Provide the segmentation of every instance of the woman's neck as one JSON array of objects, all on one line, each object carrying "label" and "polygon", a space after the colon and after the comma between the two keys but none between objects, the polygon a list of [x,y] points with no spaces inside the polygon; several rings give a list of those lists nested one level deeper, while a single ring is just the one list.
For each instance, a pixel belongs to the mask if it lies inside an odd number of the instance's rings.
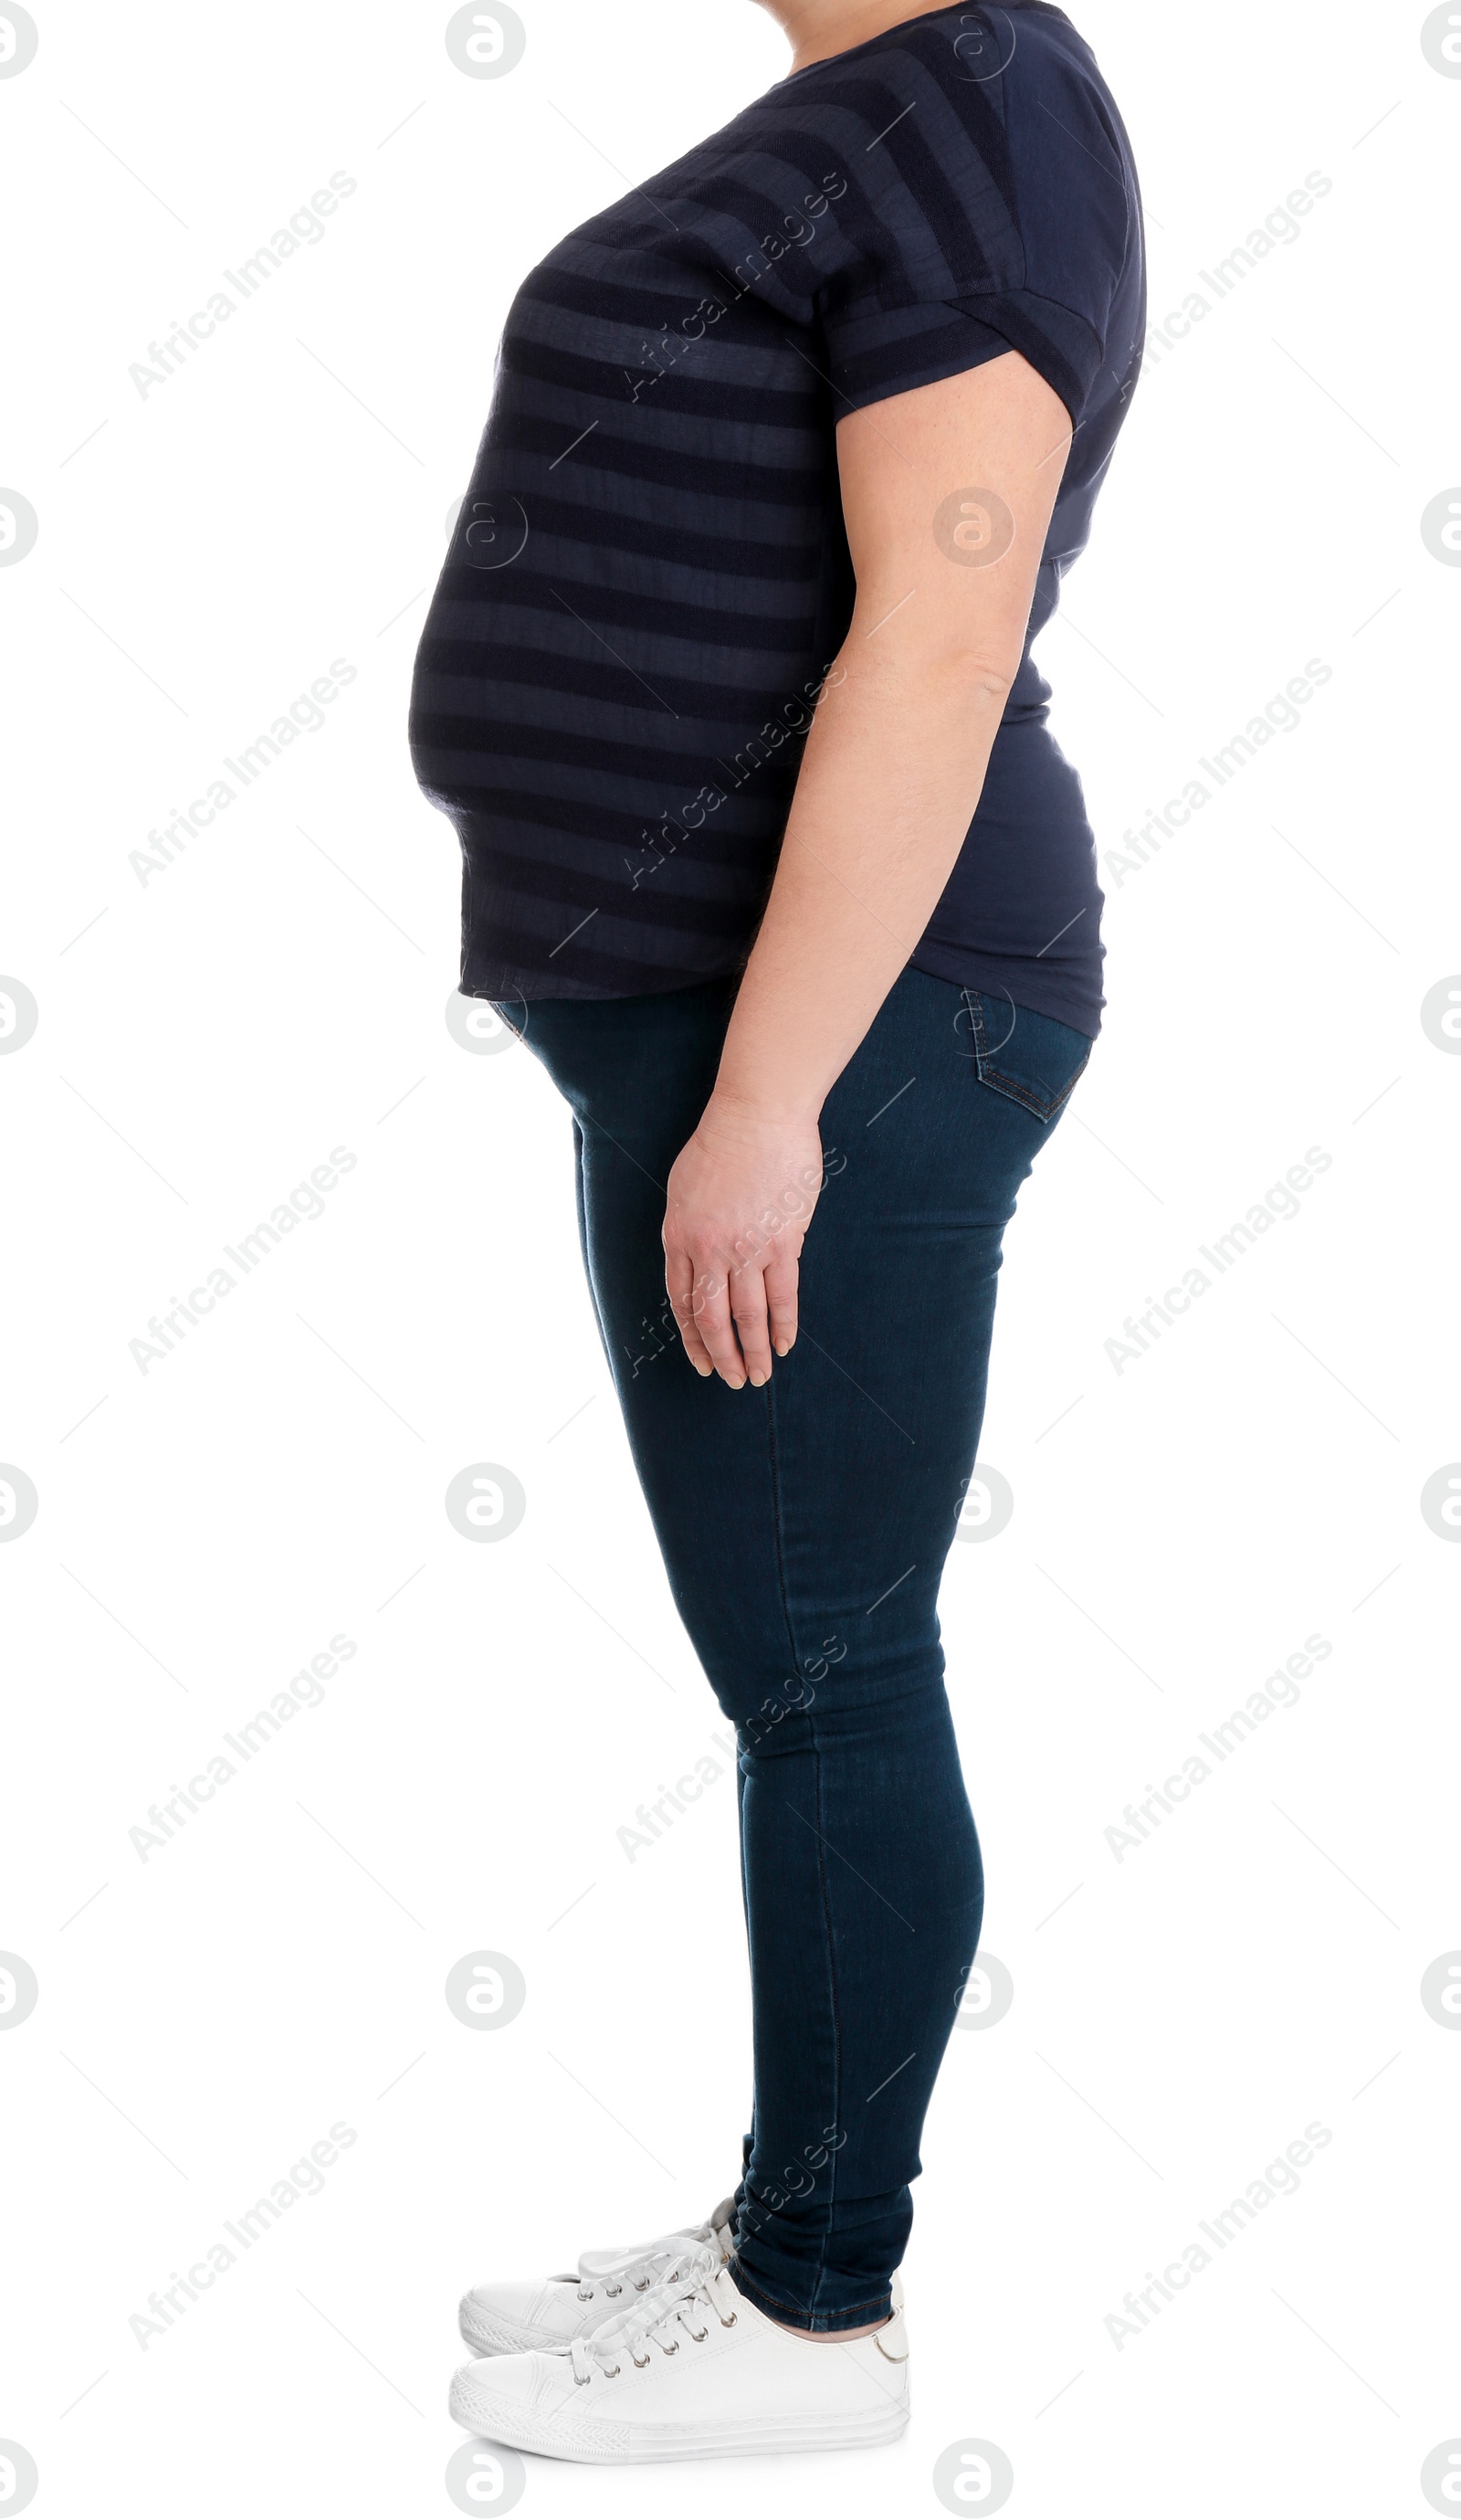
[{"label": "woman's neck", "polygon": [[928,0],[762,0],[793,44],[793,72],[860,45],[897,25],[927,13]]}]

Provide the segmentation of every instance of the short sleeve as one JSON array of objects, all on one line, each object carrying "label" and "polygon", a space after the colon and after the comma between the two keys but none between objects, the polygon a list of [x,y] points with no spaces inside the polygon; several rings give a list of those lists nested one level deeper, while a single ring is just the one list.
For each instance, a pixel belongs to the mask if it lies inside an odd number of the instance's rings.
[{"label": "short sleeve", "polygon": [[817,127],[837,198],[819,242],[823,263],[816,305],[838,415],[974,367],[1012,348],[1027,358],[1079,422],[1102,367],[1105,323],[1132,222],[1122,157],[1083,64],[1027,36],[996,77],[970,77],[960,29],[1000,12],[921,21],[868,56],[833,66],[817,102]]},{"label": "short sleeve", "polygon": [[1102,342],[1091,327],[1071,310],[1024,291],[981,293],[918,304],[885,307],[876,292],[853,302],[822,321],[829,376],[838,419],[887,397],[971,370],[1011,349],[1020,351],[1058,396],[1075,425],[1080,419],[1102,364]]}]

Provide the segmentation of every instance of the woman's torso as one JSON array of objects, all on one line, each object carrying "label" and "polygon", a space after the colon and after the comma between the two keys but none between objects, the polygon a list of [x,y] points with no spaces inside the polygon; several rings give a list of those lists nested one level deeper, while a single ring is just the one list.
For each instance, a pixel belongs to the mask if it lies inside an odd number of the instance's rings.
[{"label": "woman's torso", "polygon": [[489,997],[615,996],[689,984],[739,968],[766,900],[815,698],[848,626],[855,592],[838,493],[834,426],[841,415],[1015,346],[1034,362],[1069,409],[1076,429],[1040,569],[1026,647],[965,848],[913,961],[1095,1032],[1100,1007],[1099,887],[1079,783],[1044,725],[1048,691],[1029,652],[1089,530],[1091,509],[1139,367],[1145,314],[1139,202],[1129,145],[1089,50],[1058,10],[1026,0],[1011,9],[941,10],[785,80],[651,182],[572,232],[523,283],[504,333],[490,415],[418,655],[411,742],[421,784],[455,821],[465,855],[464,988]]}]

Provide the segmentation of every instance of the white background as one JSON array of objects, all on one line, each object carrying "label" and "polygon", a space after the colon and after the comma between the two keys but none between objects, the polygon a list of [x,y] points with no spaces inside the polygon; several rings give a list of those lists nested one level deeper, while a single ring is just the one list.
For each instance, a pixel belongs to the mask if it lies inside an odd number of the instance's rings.
[{"label": "white background", "polygon": [[[249,9],[47,7],[32,66],[0,85],[11,370],[0,474],[40,519],[34,551],[0,575],[11,804],[1,964],[38,1002],[35,1038],[4,1058],[8,1357],[0,1451],[38,1490],[34,1527],[0,1552],[7,1634],[2,1946],[37,1973],[36,2009],[0,2041],[9,2132],[0,2430],[36,2459],[44,2513],[444,2513],[458,2292],[702,2217],[734,2181],[749,2076],[730,1775],[631,1866],[616,1833],[724,1728],[671,1608],[579,1277],[566,1115],[525,1054],[471,1056],[451,1037],[459,856],[412,782],[403,728],[414,645],[483,418],[497,333],[520,277],[562,232],[663,165],[782,73],[783,42],[750,0],[535,0],[522,65],[499,81],[458,72],[439,9],[266,1]],[[1421,2006],[1422,1970],[1459,1945],[1454,1643],[1461,1554],[1421,1518],[1421,1485],[1461,1452],[1453,1351],[1457,1060],[1426,1037],[1420,1002],[1461,965],[1450,793],[1439,759],[1461,577],[1422,545],[1421,512],[1458,478],[1448,202],[1461,84],[1427,65],[1418,7],[1281,0],[1238,18],[1148,0],[1090,0],[1079,12],[1131,127],[1149,206],[1154,319],[1317,169],[1332,191],[1142,382],[1085,557],[1040,652],[1106,849],[1316,657],[1333,678],[1159,857],[1108,885],[1108,1030],[1011,1229],[983,1454],[1012,1484],[1015,1517],[996,1541],[953,1549],[943,1597],[952,1697],[990,1877],[986,1941],[1015,1981],[1007,2017],[952,2044],[928,2125],[908,2282],[915,2418],[897,2449],[833,2458],[606,2474],[529,2462],[524,2510],[932,2511],[936,2456],[971,2436],[1001,2446],[1020,2514],[1423,2513],[1421,2460],[1460,2431],[1455,2131],[1461,2038]],[[1191,1799],[1118,1863],[1104,1832],[1313,1633],[1334,1650]],[[141,395],[127,370],[339,169],[357,190],[176,375]],[[338,1633],[358,1650],[288,1727],[144,1863],[128,1833]],[[1162,1340],[1118,1373],[1104,1345],[1315,1145],[1331,1167]],[[1104,2322],[1315,2119],[1333,2139],[1283,2196],[1120,2350]],[[233,1293],[144,1373],[128,1345],[338,1146],[356,1166]],[[143,882],[131,855],[338,658],[356,679],[186,853]],[[128,2322],[340,2120],[357,2140],[263,2239],[142,2348]],[[528,1500],[509,1540],[471,1546],[445,1519],[448,1478],[478,1461],[509,1465]],[[528,1987],[517,2020],[483,2036],[447,2010],[446,1970],[478,1948],[513,1958]]]}]

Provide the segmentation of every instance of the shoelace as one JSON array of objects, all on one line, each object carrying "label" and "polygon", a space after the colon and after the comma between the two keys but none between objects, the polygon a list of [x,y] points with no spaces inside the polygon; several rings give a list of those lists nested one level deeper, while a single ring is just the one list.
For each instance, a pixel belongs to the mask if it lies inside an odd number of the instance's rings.
[{"label": "shoelace", "polygon": [[612,2378],[620,2373],[625,2354],[638,2368],[644,2368],[655,2349],[667,2356],[677,2352],[683,2339],[704,2343],[711,2318],[725,2327],[735,2323],[736,2312],[725,2318],[716,2301],[712,2285],[723,2262],[718,2247],[701,2245],[686,2251],[661,2279],[652,2285],[639,2302],[610,2318],[588,2338],[573,2339],[570,2350],[576,2385],[591,2381],[596,2368]]},{"label": "shoelace", "polygon": [[713,2226],[709,2222],[699,2227],[675,2250],[669,2238],[654,2244],[621,2266],[580,2278],[577,2299],[582,2303],[590,2302],[600,2289],[607,2298],[618,2298],[627,2286],[643,2295],[653,2283],[669,2280],[690,2251],[705,2248],[719,2259],[719,2242]]}]

